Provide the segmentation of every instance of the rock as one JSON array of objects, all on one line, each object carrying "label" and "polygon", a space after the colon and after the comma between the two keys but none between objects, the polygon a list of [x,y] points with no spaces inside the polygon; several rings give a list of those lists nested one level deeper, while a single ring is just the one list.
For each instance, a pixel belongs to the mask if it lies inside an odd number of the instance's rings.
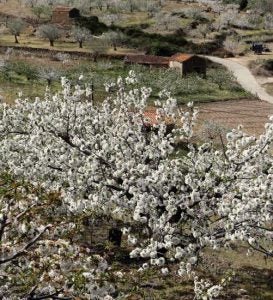
[{"label": "rock", "polygon": [[249,293],[244,289],[239,289],[238,291],[238,295],[241,296],[245,296]]}]

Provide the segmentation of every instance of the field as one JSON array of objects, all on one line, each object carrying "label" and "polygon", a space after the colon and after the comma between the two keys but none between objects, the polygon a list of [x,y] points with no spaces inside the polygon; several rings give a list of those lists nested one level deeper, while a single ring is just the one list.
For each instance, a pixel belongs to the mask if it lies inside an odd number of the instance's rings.
[{"label": "field", "polygon": [[199,120],[200,125],[204,122],[208,121],[223,127],[227,129],[231,129],[236,128],[240,125],[243,125],[245,131],[249,134],[256,135],[256,136],[262,134],[264,130],[264,124],[268,121],[268,117],[273,114],[273,105],[259,100],[249,100],[245,99],[243,100],[233,101],[217,102],[197,105],[200,109]]}]

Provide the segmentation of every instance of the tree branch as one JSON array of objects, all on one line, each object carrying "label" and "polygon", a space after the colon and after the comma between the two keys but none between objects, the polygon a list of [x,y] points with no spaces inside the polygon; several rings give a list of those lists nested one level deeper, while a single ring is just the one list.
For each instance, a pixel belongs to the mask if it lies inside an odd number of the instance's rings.
[{"label": "tree branch", "polygon": [[0,265],[6,263],[15,259],[20,256],[24,255],[25,251],[38,241],[42,235],[43,235],[45,231],[51,227],[51,225],[47,225],[40,233],[27,244],[20,250],[10,257],[0,260]]}]

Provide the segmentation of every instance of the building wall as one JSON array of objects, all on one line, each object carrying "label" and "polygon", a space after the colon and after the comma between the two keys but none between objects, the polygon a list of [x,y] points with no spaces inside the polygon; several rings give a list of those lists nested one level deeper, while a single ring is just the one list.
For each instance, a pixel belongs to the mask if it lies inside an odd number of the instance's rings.
[{"label": "building wall", "polygon": [[192,58],[188,60],[183,62],[171,61],[169,63],[169,67],[178,71],[181,76],[186,75],[192,73],[196,73],[201,74],[205,76],[206,74],[206,60],[202,58],[197,56],[193,56]]},{"label": "building wall", "polygon": [[196,73],[201,74],[205,76],[206,74],[206,60],[200,57],[195,56],[190,59],[184,62],[183,65],[183,70],[182,74],[185,75],[189,74],[190,73]]},{"label": "building wall", "polygon": [[183,75],[183,64],[179,62],[175,61],[170,61],[169,63],[169,67],[178,71],[180,75]]},{"label": "building wall", "polygon": [[52,18],[52,22],[55,23],[67,25],[69,25],[73,22],[72,21],[69,16],[69,11],[53,11]]}]

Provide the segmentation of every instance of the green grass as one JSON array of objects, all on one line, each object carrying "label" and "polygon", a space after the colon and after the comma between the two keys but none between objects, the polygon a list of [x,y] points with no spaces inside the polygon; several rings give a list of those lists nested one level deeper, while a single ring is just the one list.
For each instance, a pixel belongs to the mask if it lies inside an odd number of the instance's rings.
[{"label": "green grass", "polygon": [[267,92],[272,95],[273,95],[273,83],[267,83],[269,84],[265,84],[264,87],[265,87]]},{"label": "green grass", "polygon": [[[38,68],[42,65],[51,66],[59,71],[61,76],[64,76],[76,83],[80,74],[84,75],[84,82],[88,83],[92,82],[94,87],[94,94],[95,100],[100,101],[104,99],[106,95],[104,82],[115,81],[119,76],[126,77],[131,69],[135,70],[139,83],[131,88],[146,86],[152,88],[151,105],[153,105],[153,101],[162,89],[168,89],[177,100],[179,104],[184,104],[189,101],[204,102],[245,98],[250,96],[235,82],[233,77],[226,71],[220,67],[215,69],[209,68],[207,78],[203,78],[195,74],[186,77],[182,77],[172,69],[151,68],[137,65],[124,65],[123,61],[117,60],[99,60],[95,63],[87,60],[79,60],[75,61],[71,60],[68,64],[49,60],[29,58],[27,60],[22,57],[19,61],[23,60],[28,63],[34,68]],[[37,96],[43,96],[46,84],[45,80],[27,80],[24,76],[16,74],[16,72],[10,71],[8,75],[0,74],[0,88],[9,103],[16,98],[21,90],[25,96],[32,99]],[[60,86],[59,82],[54,81],[53,90],[58,90]],[[19,59],[12,58],[11,65]],[[219,71],[221,74],[221,79],[220,84],[218,79]]]},{"label": "green grass", "polygon": [[273,32],[273,30],[269,30],[262,29],[258,30],[237,30],[237,31],[244,41],[255,41],[266,42],[270,42],[273,40],[272,36]]},{"label": "green grass", "polygon": [[55,40],[54,47],[50,47],[48,40],[38,38],[34,36],[30,36],[27,34],[21,34],[19,38],[19,44],[15,44],[13,35],[8,34],[0,34],[0,45],[8,47],[24,47],[35,48],[56,50],[63,51],[68,51],[85,52],[90,53],[93,51],[97,51],[101,53],[112,53],[119,54],[130,53],[134,53],[138,51],[127,47],[118,47],[116,52],[111,48],[107,46],[103,42],[98,39],[93,39],[91,43],[84,43],[82,49],[78,47],[78,43],[72,41],[67,39]]}]

